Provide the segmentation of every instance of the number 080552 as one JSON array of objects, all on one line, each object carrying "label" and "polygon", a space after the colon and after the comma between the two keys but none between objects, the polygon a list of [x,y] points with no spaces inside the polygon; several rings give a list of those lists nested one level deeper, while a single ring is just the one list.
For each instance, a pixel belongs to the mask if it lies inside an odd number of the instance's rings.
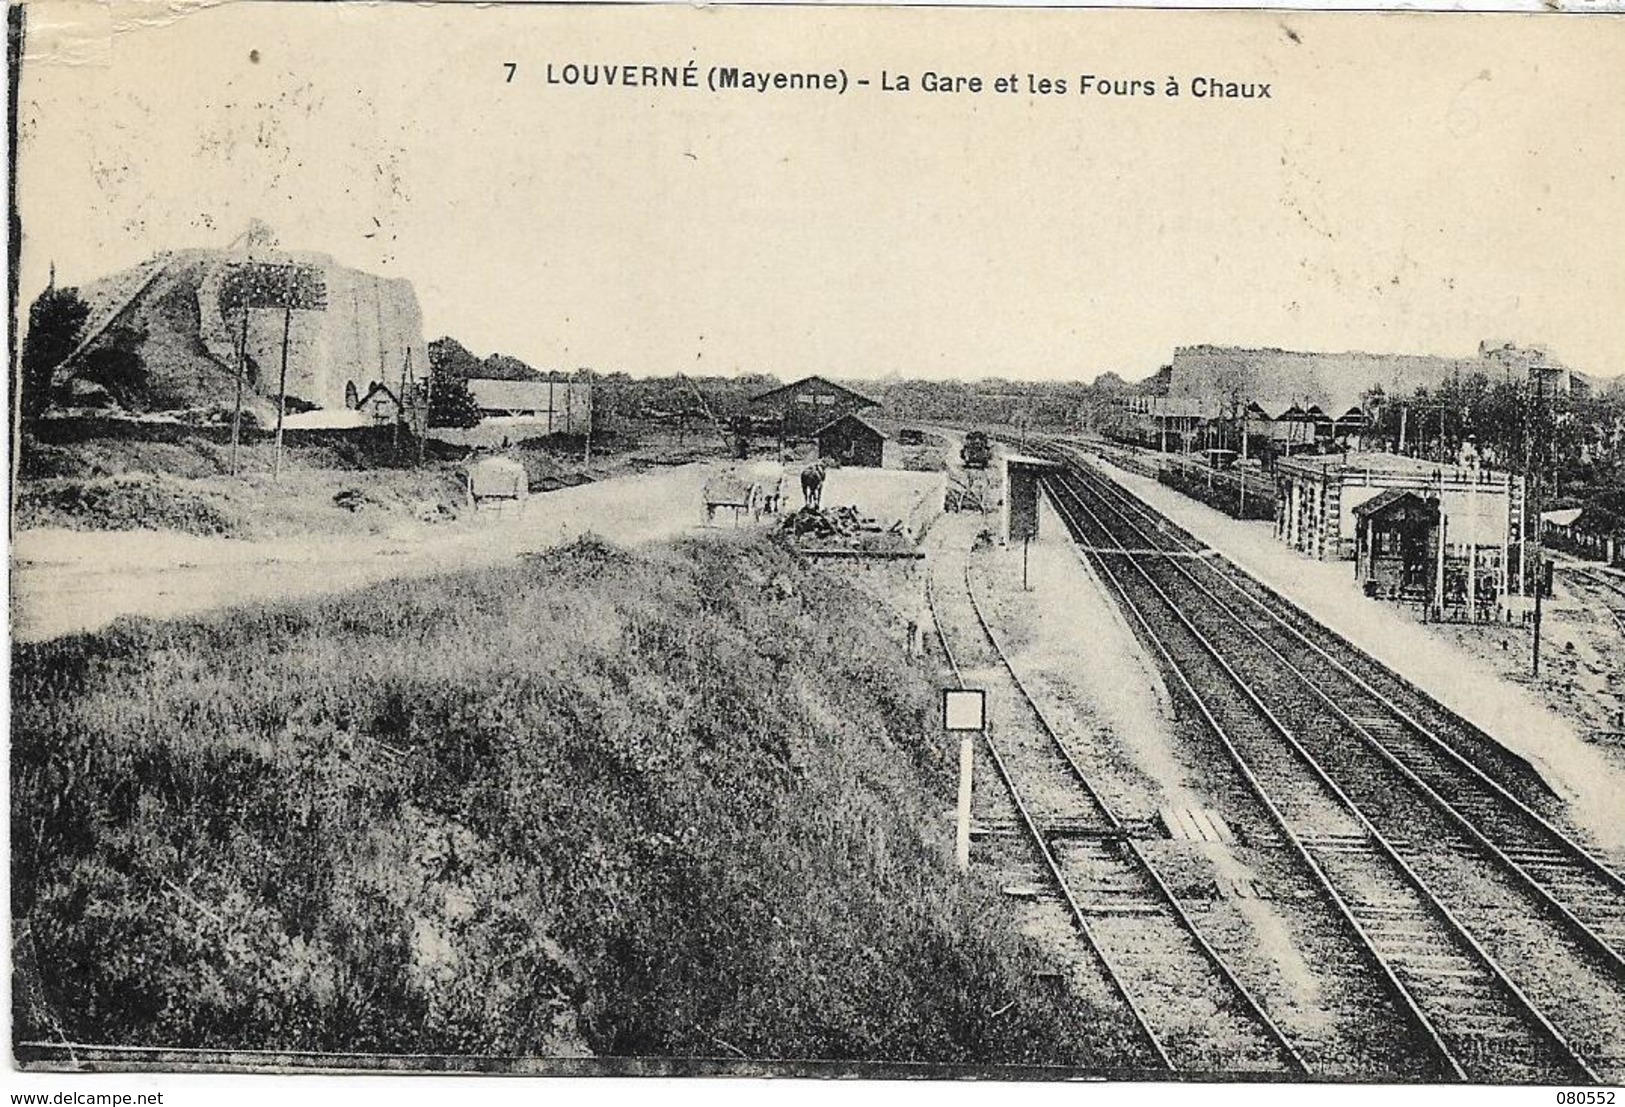
[{"label": "number 080552", "polygon": [[1580,1105],[1580,1107],[1612,1107],[1616,1102],[1616,1093],[1611,1090],[1585,1090],[1583,1091],[1560,1091],[1556,1093],[1556,1102],[1561,1105]]}]

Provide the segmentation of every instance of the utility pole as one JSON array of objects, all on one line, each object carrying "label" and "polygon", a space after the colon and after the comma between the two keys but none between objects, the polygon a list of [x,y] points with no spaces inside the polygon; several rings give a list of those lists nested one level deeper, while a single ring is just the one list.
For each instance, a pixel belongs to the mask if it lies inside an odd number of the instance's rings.
[{"label": "utility pole", "polygon": [[1245,518],[1246,464],[1248,457],[1248,434],[1245,413],[1240,424],[1240,466],[1238,470],[1239,497],[1238,502],[1238,518]]},{"label": "utility pole", "polygon": [[1447,516],[1444,510],[1443,477],[1440,473],[1438,540],[1436,566],[1435,593],[1434,600],[1438,621],[1444,621],[1444,586],[1446,555],[1447,529]]},{"label": "utility pole", "polygon": [[1479,472],[1476,463],[1469,471],[1470,484],[1468,500],[1469,531],[1468,548],[1467,601],[1470,621],[1476,620],[1477,606],[1478,517],[1477,513],[1478,499],[1477,495]]},{"label": "utility pole", "polygon": [[288,356],[292,309],[291,305],[284,305],[284,324],[281,348],[281,357],[273,471],[273,480],[279,480],[282,461]]},{"label": "utility pole", "polygon": [[[240,397],[241,375],[246,367],[247,312],[254,307],[281,309],[284,313],[273,467],[273,479],[279,479],[282,462],[287,379],[292,311],[325,311],[327,307],[327,289],[323,270],[315,265],[256,262],[229,263],[227,276],[230,298],[240,302],[245,313],[242,332],[242,355],[239,382]],[[239,401],[239,418],[234,418],[234,444],[239,430],[240,406]]]},{"label": "utility pole", "polygon": [[400,426],[405,416],[406,389],[411,357],[411,347],[407,346],[399,381],[399,387],[396,394],[397,408],[396,416],[392,423],[392,455],[398,455]]},{"label": "utility pole", "polygon": [[1542,617],[1542,597],[1551,579],[1552,564],[1542,556],[1536,576],[1533,633],[1532,676],[1538,677],[1540,672],[1540,652]]},{"label": "utility pole", "polygon": [[592,456],[592,438],[597,406],[589,392],[589,400],[586,418],[586,424],[583,467],[590,467]]},{"label": "utility pole", "polygon": [[417,448],[417,462],[421,466],[424,460],[426,446],[432,413],[433,385],[435,374],[432,362],[429,371],[426,375],[423,418],[419,432]]},{"label": "utility pole", "polygon": [[242,317],[239,337],[234,409],[232,427],[230,462],[230,472],[233,477],[238,474],[240,437],[243,397],[246,372],[248,329],[250,307],[246,299],[241,306]]},{"label": "utility pole", "polygon": [[[1532,652],[1532,676],[1539,677],[1543,593],[1550,578],[1550,564],[1545,557],[1542,513],[1544,454],[1544,374],[1536,366],[1535,385],[1535,401],[1529,440],[1526,444],[1526,453],[1530,460],[1526,465],[1525,480],[1534,477],[1532,516],[1533,532],[1537,545],[1534,618]],[[1538,455],[1539,467],[1531,469]]]}]

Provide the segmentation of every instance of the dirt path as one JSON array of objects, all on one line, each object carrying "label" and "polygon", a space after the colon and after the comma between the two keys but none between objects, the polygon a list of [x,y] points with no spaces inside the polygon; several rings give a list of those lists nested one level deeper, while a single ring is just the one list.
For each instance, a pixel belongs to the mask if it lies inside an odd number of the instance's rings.
[{"label": "dirt path", "polygon": [[[701,493],[708,475],[725,463],[691,463],[653,473],[614,478],[530,497],[522,509],[512,505],[467,514],[455,522],[437,525],[408,523],[385,535],[293,538],[257,541],[199,537],[169,532],[89,532],[44,528],[20,531],[12,545],[12,636],[19,642],[102,628],[119,616],[174,617],[248,603],[336,593],[389,579],[495,564],[572,540],[589,531],[617,544],[637,544],[704,530]],[[831,473],[825,505],[853,504],[874,517],[905,518],[939,483],[942,475],[857,469]],[[800,507],[799,492],[787,497],[786,511]]]},{"label": "dirt path", "polygon": [[707,467],[695,464],[656,473],[612,479],[531,497],[522,510],[512,506],[479,512],[440,526],[409,524],[387,535],[246,541],[155,532],[84,532],[44,528],[19,532],[12,546],[12,633],[15,640],[33,640],[102,627],[121,615],[172,617],[250,602],[334,593],[387,579],[493,564],[574,539],[587,531],[627,544],[672,537],[701,527],[700,491]]}]

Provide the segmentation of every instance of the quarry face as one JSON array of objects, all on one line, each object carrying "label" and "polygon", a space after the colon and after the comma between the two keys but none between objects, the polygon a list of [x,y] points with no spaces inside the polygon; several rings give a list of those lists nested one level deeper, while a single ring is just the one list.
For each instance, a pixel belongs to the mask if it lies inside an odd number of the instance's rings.
[{"label": "quarry face", "polygon": [[[81,291],[91,308],[89,348],[119,332],[141,335],[140,354],[152,377],[151,408],[168,409],[232,403],[242,317],[222,304],[221,293],[230,266],[248,261],[308,265],[320,271],[326,286],[325,311],[293,310],[287,320],[288,396],[323,408],[343,408],[348,384],[360,395],[376,380],[397,389],[404,375],[422,380],[429,368],[420,307],[412,282],[362,272],[321,253],[260,248],[247,253],[239,249],[190,249],[163,253],[137,267],[88,283]],[[258,307],[250,312],[246,338],[250,408],[256,395],[270,400],[277,396],[284,335],[284,311]]]}]

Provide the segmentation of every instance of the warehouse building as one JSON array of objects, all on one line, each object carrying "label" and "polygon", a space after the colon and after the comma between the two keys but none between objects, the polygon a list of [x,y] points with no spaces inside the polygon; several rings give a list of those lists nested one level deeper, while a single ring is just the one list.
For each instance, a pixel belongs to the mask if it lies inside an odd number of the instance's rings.
[{"label": "warehouse building", "polygon": [[467,387],[482,415],[481,421],[472,428],[434,427],[429,432],[431,438],[459,445],[500,447],[553,434],[588,434],[593,426],[593,386],[591,382],[575,380],[513,380],[469,378]]},{"label": "warehouse building", "polygon": [[842,416],[879,407],[878,402],[815,374],[751,398],[748,405],[748,414],[755,418],[770,418],[778,421],[785,441],[810,440],[822,429],[831,425]]},{"label": "warehouse building", "polygon": [[885,435],[855,414],[849,413],[838,417],[816,431],[814,435],[818,448],[819,457],[837,462],[842,465],[879,468],[883,466]]}]

